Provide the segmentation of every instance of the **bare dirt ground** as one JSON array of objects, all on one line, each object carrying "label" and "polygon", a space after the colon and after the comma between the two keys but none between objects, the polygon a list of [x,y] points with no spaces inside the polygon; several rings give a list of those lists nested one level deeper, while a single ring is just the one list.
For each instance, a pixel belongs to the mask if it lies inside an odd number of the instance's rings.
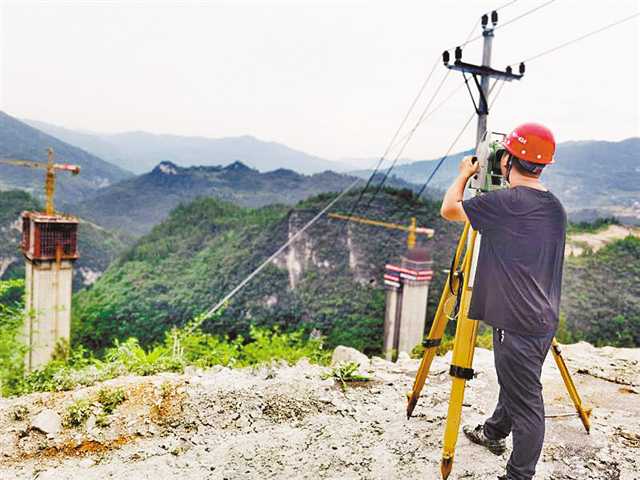
[{"label": "bare dirt ground", "polygon": [[623,239],[630,235],[640,238],[640,228],[620,225],[610,225],[607,229],[596,233],[588,233],[572,234],[567,237],[565,252],[566,256],[572,255],[577,256],[583,254],[586,246],[595,252],[609,243],[615,240]]},{"label": "bare dirt ground", "polygon": [[[434,361],[432,374],[412,419],[405,418],[405,394],[410,388],[419,362],[407,359],[394,364],[375,358],[367,368],[374,380],[343,390],[332,381],[320,379],[327,368],[309,365],[305,360],[293,367],[277,366],[238,370],[219,368],[204,371],[190,370],[185,375],[165,374],[148,377],[122,377],[96,386],[69,392],[34,394],[20,398],[0,400],[0,479],[78,480],[251,479],[437,479],[450,384],[448,356]],[[543,381],[548,416],[546,440],[536,480],[640,480],[640,349],[595,348],[583,343],[563,348],[583,401],[593,408],[591,435],[587,435],[576,417],[559,416],[573,411],[551,355],[544,368]],[[85,426],[64,429],[49,436],[30,426],[36,414],[47,408],[62,414],[73,399],[90,398],[103,386],[124,386],[128,397],[114,412],[105,427],[98,427],[91,417]],[[468,383],[462,423],[481,422],[492,410],[498,393],[491,351],[477,349],[475,364],[477,377]],[[498,458],[460,436],[451,480],[494,479],[503,472],[509,452]],[[19,405],[27,407],[25,418],[17,421],[10,413]]]}]

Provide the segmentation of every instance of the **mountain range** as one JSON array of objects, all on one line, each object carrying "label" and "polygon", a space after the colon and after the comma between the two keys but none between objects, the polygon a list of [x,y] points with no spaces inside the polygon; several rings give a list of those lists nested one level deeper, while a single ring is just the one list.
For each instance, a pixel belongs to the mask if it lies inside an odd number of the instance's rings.
[{"label": "mountain range", "polygon": [[[81,169],[80,175],[72,176],[66,173],[62,173],[56,176],[56,199],[60,201],[79,201],[100,188],[107,186],[131,176],[131,173],[100,158],[30,126],[3,112],[0,112],[0,158],[32,160],[43,162],[47,161],[47,148],[53,148],[55,156],[54,161],[79,165]],[[18,188],[28,191],[41,199],[43,194],[45,171],[41,170],[0,164],[0,190],[8,190]]]},{"label": "mountain range", "polygon": [[150,171],[159,163],[165,161],[184,167],[199,165],[206,166],[225,165],[238,161],[263,172],[284,168],[307,174],[312,174],[328,170],[345,171],[350,169],[349,165],[331,161],[294,149],[280,143],[264,141],[249,135],[235,137],[213,138],[159,134],[137,131],[109,134],[73,130],[35,120],[23,120],[28,124],[42,131],[83,149],[120,167],[138,174]]},{"label": "mountain range", "polygon": [[[109,229],[117,230],[129,236],[138,236],[150,231],[153,226],[166,218],[173,209],[181,203],[188,203],[198,197],[214,197],[247,207],[259,207],[271,204],[283,204],[292,205],[310,196],[325,192],[341,191],[354,182],[357,178],[328,171],[311,175],[302,175],[291,170],[283,169],[262,173],[239,162],[224,166],[204,166],[184,168],[170,162],[162,162],[150,172],[123,181],[98,190],[90,197],[81,202],[64,205],[66,211],[91,220]],[[394,178],[387,183],[391,186],[410,189],[415,186]]]},{"label": "mountain range", "polygon": [[[556,162],[544,170],[541,181],[562,201],[573,221],[588,221],[599,217],[614,216],[625,222],[640,223],[640,146],[640,138],[634,137],[619,142],[597,141],[572,141],[559,144],[555,155]],[[397,166],[393,171],[396,176],[410,183],[423,184],[439,160],[425,160]],[[430,183],[431,188],[446,188],[457,174],[459,162],[464,155],[470,155],[472,151],[465,151],[451,155],[443,164]],[[369,169],[351,173],[366,178],[372,173]]]}]

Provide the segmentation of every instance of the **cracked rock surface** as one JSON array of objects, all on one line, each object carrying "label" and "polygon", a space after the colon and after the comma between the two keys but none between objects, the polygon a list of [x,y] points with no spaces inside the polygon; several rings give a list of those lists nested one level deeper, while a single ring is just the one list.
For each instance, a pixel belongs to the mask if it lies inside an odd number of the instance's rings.
[{"label": "cracked rock surface", "polygon": [[[303,360],[294,366],[279,365],[238,370],[216,367],[206,371],[190,368],[185,375],[163,374],[147,377],[122,377],[71,392],[39,393],[18,398],[0,399],[0,478],[49,480],[236,479],[438,479],[442,437],[450,395],[449,356],[435,358],[430,375],[412,419],[405,419],[406,392],[410,390],[419,362],[408,358],[392,364],[376,357],[366,369],[372,381],[352,384],[345,392],[331,379],[321,380],[326,369]],[[640,349],[597,348],[583,343],[563,347],[563,352],[585,405],[593,408],[591,433],[587,435],[574,411],[551,355],[542,371],[547,414],[547,432],[542,457],[538,465],[537,480],[640,480]],[[67,406],[77,399],[90,398],[102,387],[124,387],[127,397],[100,427],[93,421],[47,434],[31,424],[43,411],[63,417]],[[461,423],[478,423],[491,413],[498,393],[491,351],[476,349],[474,365],[476,377],[467,384]],[[494,479],[503,472],[510,451],[498,458],[460,435],[451,480]],[[26,413],[18,419],[10,413],[19,407]]]}]

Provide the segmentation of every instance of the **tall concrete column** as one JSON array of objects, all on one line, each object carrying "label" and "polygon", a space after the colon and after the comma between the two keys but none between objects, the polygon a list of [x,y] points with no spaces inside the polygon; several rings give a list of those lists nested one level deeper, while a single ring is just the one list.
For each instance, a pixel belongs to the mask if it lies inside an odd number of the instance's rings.
[{"label": "tall concrete column", "polygon": [[386,303],[385,314],[384,331],[383,352],[386,359],[392,361],[397,353],[398,346],[397,341],[398,333],[400,325],[400,307],[402,299],[402,292],[401,285],[390,282],[385,275],[386,293]]},{"label": "tall concrete column", "polygon": [[398,342],[398,352],[411,352],[415,346],[421,343],[424,335],[426,319],[429,287],[432,276],[431,261],[426,248],[415,248],[408,251],[401,261],[401,267],[411,273],[402,272],[403,294],[401,309],[401,327]]},{"label": "tall concrete column", "polygon": [[44,365],[52,358],[57,344],[61,341],[69,342],[71,322],[71,302],[73,266],[71,261],[33,263],[27,259],[25,266],[26,270],[25,306],[26,314],[24,326],[24,333],[29,349],[26,354],[25,365],[28,371],[36,369]]},{"label": "tall concrete column", "polygon": [[426,248],[413,248],[402,258],[400,266],[388,264],[385,269],[386,305],[384,332],[384,353],[387,360],[392,360],[394,356],[401,352],[410,353],[415,346],[421,343],[424,333],[426,318],[429,285],[432,278],[431,261]]},{"label": "tall concrete column", "polygon": [[78,222],[77,218],[61,215],[48,215],[37,212],[24,212],[22,216],[23,223],[22,234],[22,249],[25,260],[25,318],[23,332],[25,344],[28,348],[25,358],[25,365],[27,372],[40,368],[52,359],[57,345],[61,342],[69,343],[70,337],[73,264],[78,257],[77,244],[77,232]]}]

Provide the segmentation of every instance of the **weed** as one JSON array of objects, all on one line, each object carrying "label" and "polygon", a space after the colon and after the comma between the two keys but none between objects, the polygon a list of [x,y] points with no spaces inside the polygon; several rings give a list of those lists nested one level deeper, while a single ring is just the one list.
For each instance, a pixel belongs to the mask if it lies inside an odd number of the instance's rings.
[{"label": "weed", "polygon": [[101,427],[99,428],[104,428],[108,426],[110,422],[109,421],[109,415],[103,412],[100,412],[96,417],[96,426]]},{"label": "weed", "polygon": [[161,384],[161,396],[164,400],[165,399],[169,398],[173,393],[174,388],[172,383],[168,381],[166,381]]},{"label": "weed", "polygon": [[92,403],[87,399],[78,399],[68,407],[63,418],[63,425],[66,427],[75,427],[83,425],[92,413]]},{"label": "weed", "polygon": [[344,362],[339,364],[326,373],[321,376],[322,380],[332,378],[340,383],[342,390],[345,391],[347,386],[347,382],[353,382],[360,381],[364,382],[372,380],[370,379],[372,378],[356,373],[360,365],[356,362]]},{"label": "weed", "polygon": [[110,389],[106,388],[103,388],[98,391],[97,395],[96,400],[101,404],[103,412],[108,415],[112,413],[126,398],[126,396],[123,388]]},{"label": "weed", "polygon": [[27,416],[29,412],[28,408],[24,405],[15,405],[9,410],[8,414],[9,418],[16,421],[20,421],[24,420]]}]

